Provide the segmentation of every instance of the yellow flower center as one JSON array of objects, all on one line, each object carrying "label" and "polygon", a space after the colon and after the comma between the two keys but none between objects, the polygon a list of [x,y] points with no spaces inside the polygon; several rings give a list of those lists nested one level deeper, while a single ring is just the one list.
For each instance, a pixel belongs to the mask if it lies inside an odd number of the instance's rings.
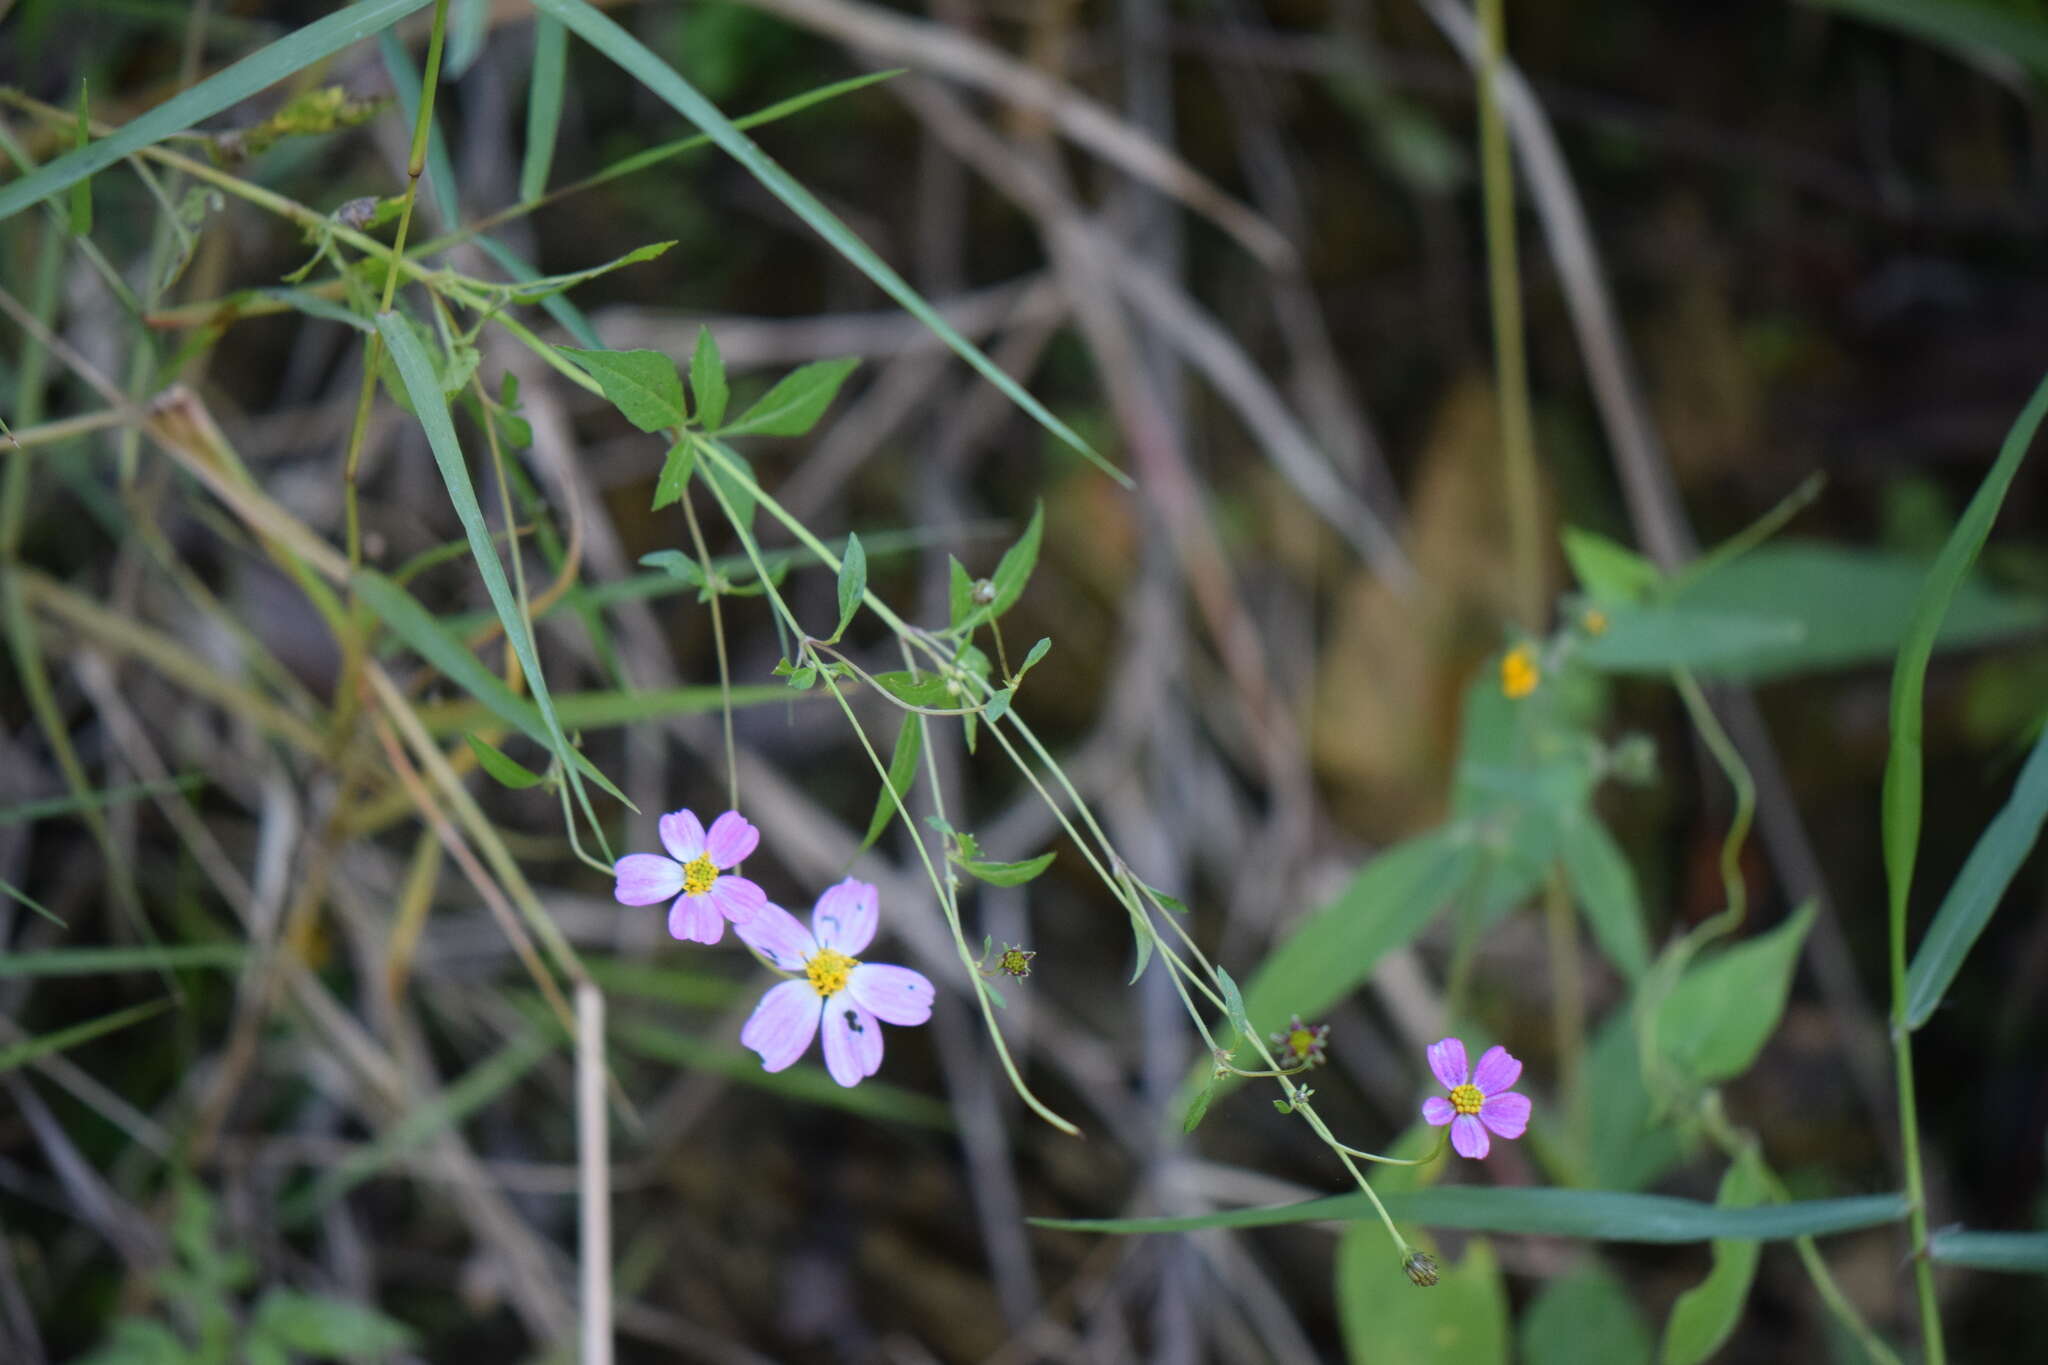
[{"label": "yellow flower center", "polygon": [[1586,611],[1582,619],[1583,626],[1587,633],[1593,636],[1600,636],[1607,630],[1609,622],[1605,612],[1597,608],[1591,608]]},{"label": "yellow flower center", "polygon": [[1463,1115],[1477,1115],[1481,1110],[1485,1097],[1482,1091],[1475,1085],[1468,1083],[1452,1088],[1449,1099],[1457,1113]]},{"label": "yellow flower center", "polygon": [[1305,1028],[1290,1030],[1287,1036],[1287,1047],[1296,1058],[1304,1058],[1311,1054],[1315,1041],[1312,1031]]},{"label": "yellow flower center", "polygon": [[683,891],[689,895],[702,895],[708,892],[721,874],[706,852],[685,864],[683,874]]},{"label": "yellow flower center", "polygon": [[1537,689],[1541,676],[1535,650],[1531,645],[1523,644],[1515,647],[1504,656],[1500,666],[1502,691],[1508,699],[1519,699],[1527,696]]},{"label": "yellow flower center", "polygon": [[857,960],[834,950],[822,948],[808,958],[805,970],[807,979],[815,991],[822,997],[829,997],[844,989],[853,969],[860,964]]}]

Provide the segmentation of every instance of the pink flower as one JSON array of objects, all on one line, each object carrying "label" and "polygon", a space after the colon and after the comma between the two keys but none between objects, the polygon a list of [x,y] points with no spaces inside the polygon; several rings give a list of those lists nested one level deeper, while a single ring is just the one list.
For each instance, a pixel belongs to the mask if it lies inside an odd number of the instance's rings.
[{"label": "pink flower", "polygon": [[1451,1125],[1451,1145],[1460,1155],[1476,1160],[1487,1156],[1491,1145],[1487,1130],[1504,1139],[1518,1139],[1525,1132],[1532,1107],[1529,1097],[1508,1091],[1521,1074],[1522,1064],[1500,1046],[1491,1047],[1481,1058],[1476,1071],[1469,1068],[1465,1046],[1458,1038],[1446,1038],[1427,1048],[1428,1063],[1437,1079],[1451,1092],[1449,1098],[1431,1097],[1422,1105],[1422,1115],[1431,1126]]},{"label": "pink flower", "polygon": [[625,905],[649,905],[673,898],[668,921],[669,932],[676,939],[715,945],[720,940],[726,919],[738,926],[748,923],[766,903],[765,893],[753,881],[725,873],[755,852],[760,832],[735,811],[726,811],[713,822],[708,835],[694,813],[686,809],[663,815],[657,824],[660,838],[670,856],[632,853],[617,860],[615,899]]},{"label": "pink flower", "polygon": [[879,1024],[918,1025],[929,1020],[935,991],[931,982],[919,972],[900,966],[862,962],[853,957],[872,941],[878,922],[878,895],[875,886],[849,878],[821,894],[808,932],[786,911],[771,902],[745,923],[736,923],[735,933],[769,963],[794,977],[768,989],[740,1034],[741,1043],[761,1055],[764,1071],[780,1072],[803,1055],[822,1022],[824,1059],[830,1076],[843,1087],[852,1087],[879,1069],[884,1046]]}]

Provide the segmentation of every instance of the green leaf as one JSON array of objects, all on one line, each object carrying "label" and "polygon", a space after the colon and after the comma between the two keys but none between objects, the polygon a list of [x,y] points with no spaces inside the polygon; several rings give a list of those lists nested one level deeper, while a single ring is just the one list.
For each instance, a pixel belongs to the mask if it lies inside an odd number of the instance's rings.
[{"label": "green leaf", "polygon": [[[1420,1191],[1389,1191],[1380,1197],[1396,1221],[1468,1231],[1558,1236],[1604,1241],[1666,1244],[1702,1242],[1720,1238],[1774,1240],[1826,1235],[1900,1222],[1907,1217],[1907,1199],[1900,1193],[1728,1209],[1684,1198],[1614,1191],[1535,1187],[1442,1186]],[[1034,1226],[1103,1233],[1144,1234],[1283,1225],[1303,1222],[1369,1220],[1377,1227],[1377,1216],[1364,1194],[1354,1193],[1283,1205],[1174,1217],[1087,1220],[1031,1218]]]},{"label": "green leaf", "polygon": [[52,1055],[153,1017],[171,1007],[174,1002],[167,998],[148,1002],[112,1013],[90,1021],[0,1047],[0,1073],[5,1073],[46,1056]]},{"label": "green leaf", "polygon": [[1025,884],[1042,874],[1052,863],[1056,855],[1052,851],[1036,858],[1015,862],[1001,862],[961,858],[951,859],[960,867],[978,879],[993,885],[1007,887]]},{"label": "green leaf", "polygon": [[1653,1349],[1652,1336],[1626,1285],[1597,1262],[1545,1284],[1522,1315],[1519,1332],[1522,1365],[1650,1365]]},{"label": "green leaf", "polygon": [[[1753,1240],[1716,1239],[1712,1247],[1713,1266],[1704,1280],[1678,1297],[1667,1322],[1660,1357],[1661,1365],[1700,1365],[1721,1348],[1740,1321],[1752,1286],[1761,1249]],[[1717,1207],[1740,1208],[1763,1204],[1770,1196],[1769,1176],[1754,1145],[1741,1150],[1722,1177],[1717,1197]]]},{"label": "green leaf", "polygon": [[1698,1083],[1715,1084],[1747,1071],[1777,1025],[1783,1011],[1802,944],[1817,910],[1809,900],[1781,925],[1767,933],[1693,963],[1655,1012],[1658,1050]]},{"label": "green leaf", "polygon": [[835,641],[842,636],[861,605],[866,588],[867,576],[866,554],[856,534],[849,533],[837,577],[837,595],[840,615],[837,627],[832,637]]},{"label": "green leaf", "polygon": [[1982,834],[1928,928],[1908,972],[1905,1013],[1909,1029],[1918,1029],[1932,1017],[1954,980],[1964,960],[2004,898],[2018,870],[2034,848],[2048,814],[2048,729],[2043,730],[2005,805]]},{"label": "green leaf", "polygon": [[165,1324],[153,1319],[124,1316],[114,1322],[109,1341],[80,1361],[77,1365],[190,1365],[194,1357],[181,1338]]},{"label": "green leaf", "polygon": [[957,630],[974,614],[973,591],[973,580],[957,558],[949,556],[949,626]]},{"label": "green leaf", "polygon": [[[92,230],[93,203],[90,178],[84,178],[71,187],[68,198],[68,228],[75,237],[88,237]],[[80,89],[75,120],[74,148],[85,149],[91,141],[87,84],[82,80]]]},{"label": "green leaf", "polygon": [[409,1349],[417,1337],[409,1327],[367,1306],[283,1288],[271,1288],[258,1302],[251,1327],[292,1351],[326,1357],[353,1357]]},{"label": "green leaf", "polygon": [[[535,0],[535,10],[560,20],[705,133],[832,246],[1042,426],[1129,488],[1131,482],[963,336],[815,197],[769,157],[673,69],[620,26],[584,0]],[[401,0],[413,8],[425,0]]]},{"label": "green leaf", "polygon": [[1649,955],[1636,879],[1627,859],[1603,824],[1589,813],[1576,813],[1562,822],[1559,851],[1571,890],[1603,951],[1630,982],[1639,980],[1648,967]]},{"label": "green leaf", "polygon": [[1588,1152],[1591,1184],[1611,1189],[1636,1190],[1649,1186],[1686,1157],[1685,1142],[1677,1126],[1658,1115],[1644,1080],[1640,1043],[1633,1009],[1616,1009],[1596,1032],[1585,1065],[1590,1118]]},{"label": "green leaf", "polygon": [[152,144],[190,128],[261,91],[386,28],[427,4],[429,0],[362,0],[295,30],[288,36],[235,63],[127,123],[107,137],[73,151],[0,188],[0,221],[55,195]]},{"label": "green leaf", "polygon": [[[445,401],[435,386],[430,364],[415,334],[396,313],[380,313],[376,321],[411,396],[443,480],[470,544],[473,557],[502,625],[508,643],[523,668],[546,732],[545,744],[562,762],[572,788],[581,793],[578,771],[590,766],[569,743],[555,714],[530,627],[507,580],[477,498]],[[625,804],[625,798],[611,783],[596,779],[605,790]]]},{"label": "green leaf", "polygon": [[1013,607],[1021,595],[1035,565],[1042,537],[1043,507],[1038,503],[1021,537],[1002,557],[990,581],[995,595],[985,606],[973,607],[970,584],[969,611],[964,620],[955,622],[971,628],[1000,617]]},{"label": "green leaf", "polygon": [[1891,742],[1883,781],[1882,840],[1888,892],[1888,920],[1892,942],[1904,942],[1922,815],[1922,725],[1925,676],[1932,649],[1951,600],[1973,565],[2048,408],[2048,378],[2044,378],[2007,436],[1998,457],[1941,550],[1917,602],[1894,671],[1890,707]]},{"label": "green leaf", "polygon": [[1185,1135],[1193,1133],[1206,1115],[1217,1089],[1215,1074],[1212,1069],[1210,1083],[1201,1089],[1188,1106],[1183,1122],[1182,1130]]},{"label": "green leaf", "polygon": [[55,797],[0,807],[0,826],[33,822],[164,794],[192,792],[206,783],[205,773],[191,772],[172,779],[113,787],[77,796]]},{"label": "green leaf", "polygon": [[559,21],[542,15],[534,23],[534,57],[528,99],[524,149],[519,186],[520,200],[529,202],[542,196],[547,189],[559,126],[565,83],[568,34]]},{"label": "green leaf", "polygon": [[1276,1028],[1296,1011],[1309,1018],[1351,992],[1371,974],[1384,954],[1413,940],[1468,877],[1476,863],[1476,852],[1471,845],[1437,832],[1381,852],[1333,900],[1285,936],[1245,985],[1247,1012],[1256,1026]]},{"label": "green leaf", "polygon": [[719,430],[721,436],[730,437],[744,434],[790,436],[804,435],[819,421],[843,382],[859,363],[858,358],[852,357],[813,362],[802,366],[779,381],[732,424]]},{"label": "green leaf", "polygon": [[1234,1029],[1241,1038],[1251,1038],[1254,1034],[1243,996],[1231,975],[1220,965],[1215,968],[1215,975],[1223,997],[1226,1013]]},{"label": "green leaf", "polygon": [[1930,1255],[1937,1263],[1985,1270],[2018,1273],[2048,1274],[2048,1232],[1983,1232],[1949,1229],[1933,1233],[1930,1239]]},{"label": "green leaf", "polygon": [[489,742],[472,733],[463,736],[488,775],[506,787],[517,790],[536,786],[544,780],[541,775],[533,772],[509,757]]},{"label": "green leaf", "polygon": [[1663,581],[1663,575],[1650,560],[1601,535],[1567,526],[1562,533],[1563,548],[1576,578],[1587,593],[1604,604],[1612,605],[1647,600]]},{"label": "green leaf", "polygon": [[[517,729],[552,752],[555,742],[548,726],[533,704],[518,696],[405,590],[371,569],[358,570],[350,581],[360,599],[406,644],[493,715]],[[582,774],[621,801],[626,799],[580,751],[570,747],[570,760]]]},{"label": "green leaf", "polygon": [[707,431],[716,431],[724,421],[729,395],[729,391],[722,358],[708,326],[701,325],[691,359],[690,382],[699,421]]},{"label": "green leaf", "polygon": [[[549,276],[535,275],[500,288],[506,301],[513,304],[532,304],[541,302],[578,285],[625,267],[658,258],[676,244],[673,239],[644,245],[600,265],[573,272]],[[601,354],[659,354],[650,352],[605,352]]]},{"label": "green leaf", "polygon": [[0,954],[0,978],[32,976],[92,976],[134,972],[162,972],[179,968],[208,967],[239,969],[247,958],[247,949],[239,943],[206,943],[156,946],[68,948],[49,948],[30,953]]},{"label": "green leaf", "polygon": [[942,708],[954,705],[959,699],[949,692],[946,680],[934,674],[915,675],[906,670],[896,670],[872,675],[872,680],[891,695],[910,706]]},{"label": "green leaf", "polygon": [[896,813],[899,803],[906,795],[914,779],[921,750],[923,731],[919,716],[913,713],[904,715],[888,770],[885,787],[879,795],[860,848],[864,851],[875,843]]},{"label": "green leaf", "polygon": [[660,352],[645,349],[625,351],[595,350],[558,346],[557,351],[575,361],[598,381],[605,395],[636,428],[651,433],[683,425],[687,418],[681,378],[672,360]]},{"label": "green leaf", "polygon": [[2048,74],[2048,26],[2035,11],[1976,0],[1809,0],[1904,32],[1950,50],[1975,66],[1987,59],[2021,61],[2038,74]]},{"label": "green leaf", "polygon": [[1608,624],[1604,633],[1581,642],[1580,656],[1593,667],[1616,672],[1662,672],[1680,668],[1719,671],[1738,666],[1766,650],[1796,646],[1805,639],[1805,626],[1799,621],[1766,614],[1742,614],[1668,605],[1640,606],[1622,604],[1607,608]]},{"label": "green leaf", "polygon": [[657,510],[680,501],[686,491],[690,476],[696,464],[696,452],[693,440],[687,434],[670,448],[666,455],[650,510]]},{"label": "green leaf", "polygon": [[[1673,596],[1674,605],[1691,610],[1796,622],[1804,633],[1796,643],[1762,646],[1710,666],[1714,677],[1757,681],[1871,663],[1895,654],[1903,639],[1930,562],[1918,556],[1794,539],[1783,539],[1757,548],[1685,583]],[[1960,583],[1936,638],[1939,648],[1951,649],[1984,644],[2037,631],[2048,618],[2048,607],[2036,599],[1994,589],[1972,576]]]},{"label": "green leaf", "polygon": [[981,714],[991,724],[998,722],[1009,712],[1014,696],[1014,687],[1005,687],[994,692],[988,699]]},{"label": "green leaf", "polygon": [[1340,1321],[1350,1365],[1505,1365],[1509,1358],[1509,1312],[1505,1286],[1490,1244],[1482,1238],[1467,1242],[1462,1260],[1441,1265],[1437,1285],[1421,1289],[1409,1282],[1383,1228],[1361,1224],[1346,1230],[1338,1245],[1334,1271]]},{"label": "green leaf", "polygon": [[1048,637],[1041,637],[1030,649],[1015,676],[1015,681],[1021,681],[1027,672],[1046,656],[1052,643]]}]

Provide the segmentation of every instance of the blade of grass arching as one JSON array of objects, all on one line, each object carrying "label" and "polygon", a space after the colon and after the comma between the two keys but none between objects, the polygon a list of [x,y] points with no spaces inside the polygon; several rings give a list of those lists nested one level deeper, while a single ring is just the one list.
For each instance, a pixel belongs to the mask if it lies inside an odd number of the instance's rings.
[{"label": "blade of grass arching", "polygon": [[362,0],[303,27],[176,96],[93,143],[51,161],[36,172],[0,187],[0,221],[63,191],[141,149],[183,131],[355,43],[377,34],[427,4],[430,0]]},{"label": "blade of grass arching", "polygon": [[[0,893],[19,902],[35,913],[47,919],[61,928],[69,928],[67,921],[4,879],[0,879]],[[4,955],[0,955],[0,966],[4,966],[7,959]]]},{"label": "blade of grass arching", "polygon": [[[603,833],[582,784],[577,751],[569,744],[554,711],[528,623],[519,610],[495,550],[480,507],[433,367],[414,329],[396,313],[384,313],[376,320],[427,436],[448,492],[469,538],[480,573],[512,647],[526,673],[548,735],[548,747],[560,757],[571,788],[602,845]],[[626,799],[605,783],[622,802]]]},{"label": "blade of grass arching", "polygon": [[206,783],[204,773],[190,773],[168,781],[134,784],[92,792],[83,797],[73,796],[29,802],[0,809],[0,825],[23,823],[76,813],[88,805],[101,807],[173,792],[188,792]]},{"label": "blade of grass arching", "polygon": [[325,1172],[307,1190],[282,1202],[277,1215],[279,1226],[294,1227],[304,1223],[364,1181],[376,1177],[405,1155],[501,1096],[558,1047],[550,1032],[535,1028],[520,1035],[499,1052],[484,1060],[430,1101],[414,1107],[378,1139]]},{"label": "blade of grass arching", "polygon": [[[460,225],[460,213],[454,171],[438,119],[434,119],[430,128],[425,177],[444,231],[452,231]],[[416,123],[422,96],[421,76],[404,44],[393,29],[387,29],[378,35],[380,54],[408,128]]]},{"label": "blade of grass arching", "polygon": [[[600,729],[680,715],[706,714],[720,709],[726,698],[716,686],[689,686],[649,691],[606,691],[564,694],[554,698],[557,714],[566,728]],[[454,701],[419,705],[418,713],[431,734],[447,736],[475,729],[484,722],[486,713],[501,714],[481,702]],[[736,686],[730,695],[734,707],[776,704],[792,700],[792,692],[782,684]]]},{"label": "blade of grass arching", "polygon": [[[1381,1197],[1390,1215],[1401,1221],[1469,1231],[1558,1236],[1605,1241],[1669,1244],[1729,1239],[1779,1240],[1832,1234],[1899,1222],[1907,1213],[1905,1197],[1891,1194],[1731,1208],[1672,1196],[1549,1187],[1446,1186],[1414,1191],[1390,1191]],[[1086,1220],[1033,1218],[1026,1221],[1041,1227],[1120,1234],[1188,1231],[1220,1227],[1254,1227],[1313,1221],[1347,1221],[1375,1216],[1364,1195],[1355,1193],[1284,1205],[1179,1217]]]},{"label": "blade of grass arching", "polygon": [[832,246],[1042,426],[1125,486],[1132,482],[949,324],[907,282],[808,191],[739,130],[676,71],[618,25],[583,0],[534,0],[536,9],[560,20],[705,133]]},{"label": "blade of grass arching", "polygon": [[951,1108],[943,1102],[871,1079],[854,1088],[842,1088],[818,1066],[795,1066],[775,1074],[762,1070],[758,1058],[752,1053],[705,1043],[667,1027],[636,1023],[618,1023],[611,1032],[619,1044],[648,1058],[715,1074],[774,1093],[786,1099],[828,1107],[868,1117],[946,1131],[954,1127]]},{"label": "blade of grass arching", "polygon": [[2048,1232],[1976,1232],[1952,1228],[1935,1234],[1931,1240],[1930,1255],[1939,1263],[1976,1269],[2014,1273],[2048,1274]]},{"label": "blade of grass arching", "polygon": [[[515,694],[461,642],[407,592],[373,570],[359,570],[351,580],[364,603],[407,645],[472,697],[477,705],[553,752],[558,752],[552,731],[536,707]],[[568,751],[575,768],[623,803],[627,799],[580,751],[571,747]],[[474,728],[478,718],[474,712],[464,712],[467,725],[454,728]]]},{"label": "blade of grass arching", "polygon": [[1980,837],[1927,930],[1913,958],[1907,977],[1906,1024],[1913,1030],[1925,1025],[1942,1001],[1966,957],[2003,899],[2014,877],[2035,846],[2048,815],[2048,730],[2044,730],[2015,784],[2010,799]]},{"label": "blade of grass arching", "polygon": [[247,958],[247,948],[236,943],[206,943],[137,947],[46,948],[32,953],[0,954],[0,979],[20,977],[108,975],[144,971],[164,971],[203,967],[229,969],[239,968]]},{"label": "blade of grass arching", "polygon": [[528,97],[525,142],[519,186],[520,199],[527,201],[538,199],[545,193],[552,163],[562,107],[566,69],[567,33],[558,20],[540,15],[534,23],[534,55]]},{"label": "blade of grass arching", "polygon": [[0,1048],[0,1073],[4,1073],[45,1056],[63,1051],[108,1033],[132,1026],[169,1009],[174,1002],[169,999],[159,999],[113,1013],[91,1021]]}]

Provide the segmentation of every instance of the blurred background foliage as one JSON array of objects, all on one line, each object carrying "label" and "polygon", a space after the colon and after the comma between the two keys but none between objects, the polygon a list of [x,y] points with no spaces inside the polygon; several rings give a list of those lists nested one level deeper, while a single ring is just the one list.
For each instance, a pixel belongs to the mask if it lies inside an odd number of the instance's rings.
[{"label": "blurred background foliage", "polygon": [[[1474,148],[1472,82],[1434,21],[1443,4],[608,4],[605,8],[730,115],[882,68],[936,65],[946,42],[1005,54],[1087,94],[1248,207],[1298,252],[1297,271],[1066,141],[1049,114],[913,73],[828,101],[753,136],[929,297],[1138,480],[1136,497],[1057,444],[922,335],[734,165],[708,150],[621,177],[498,229],[545,272],[675,242],[661,257],[594,280],[572,295],[606,342],[682,358],[708,322],[735,374],[737,408],[795,363],[843,353],[866,358],[828,421],[803,440],[749,448],[762,480],[823,535],[862,534],[873,585],[918,620],[945,616],[945,555],[984,573],[1042,498],[1045,546],[1010,639],[1053,638],[1021,704],[1054,741],[1152,883],[1245,975],[1376,850],[1442,821],[1452,802],[1466,693],[1500,649],[1519,589],[1508,565]],[[1743,864],[1756,925],[1823,892],[1822,927],[1783,1024],[1755,1069],[1728,1092],[1796,1194],[1895,1188],[1891,1114],[1858,1091],[1884,990],[1883,872],[1876,832],[1888,667],[1928,560],[1953,524],[2048,357],[2048,6],[2028,0],[1562,1],[1509,7],[1512,54],[1554,127],[1659,438],[1665,466],[1697,541],[1711,546],[1753,522],[1817,471],[1825,487],[1778,540],[1701,581],[1687,600],[1799,622],[1716,673],[1754,688],[1780,795]],[[544,899],[616,1003],[616,1073],[644,1129],[622,1138],[617,1174],[622,1359],[1334,1359],[1353,1255],[1316,1229],[1174,1240],[1024,1232],[1017,1215],[1263,1201],[1337,1187],[1304,1134],[1262,1103],[1220,1102],[1184,1147],[1170,1110],[1194,1051],[1154,973],[1137,990],[1120,916],[1066,859],[1027,893],[983,891],[982,923],[1040,953],[1019,1031],[1035,1082],[1086,1117],[1086,1142],[1055,1134],[998,1097],[966,1011],[944,1007],[927,1036],[895,1035],[879,1082],[839,1093],[812,1069],[765,1078],[733,1044],[752,993],[742,960],[678,952],[564,853],[552,801],[490,789],[482,794]],[[244,998],[238,922],[207,860],[284,896],[263,799],[321,814],[330,780],[288,764],[108,808],[125,875],[73,813],[0,824],[0,874],[72,927],[62,934],[11,900],[0,922],[0,1049],[177,989],[180,1008],[7,1074],[0,1104],[0,1297],[16,1339],[72,1360],[177,1289],[161,1239],[198,1196],[161,1177],[191,1161],[264,1283],[300,1296],[266,1311],[248,1275],[215,1275],[213,1291],[254,1334],[257,1323],[376,1303],[408,1328],[350,1318],[382,1350],[524,1352],[541,1336],[573,1219],[567,1064],[467,885],[414,829],[358,831],[333,903],[288,948],[438,1078],[431,1123],[411,1137],[340,1100],[333,1038],[317,1018],[279,1010],[217,1137],[189,1149]],[[47,450],[19,560],[235,670],[237,629],[262,640],[284,675],[267,681],[326,697],[340,661],[296,591],[190,486],[111,435]],[[338,457],[349,425],[361,348],[345,327],[289,312],[134,322],[37,212],[0,223],[0,281],[16,298],[44,291],[62,335],[106,374],[153,355],[157,383],[182,378],[275,496],[315,525],[339,522]],[[2048,1226],[2048,918],[2037,856],[1919,1048],[1937,1217],[2000,1229]],[[2048,471],[2024,466],[1931,676],[1923,886],[1945,887],[2003,799],[2048,710]],[[257,0],[22,0],[0,5],[0,83],[117,124],[331,7]],[[1258,441],[1171,313],[1129,306],[1119,354],[1076,324],[1091,301],[1056,267],[1049,234],[1076,211],[1192,303],[1393,531],[1412,583],[1369,563]],[[1611,731],[1656,741],[1657,784],[1607,794],[1657,942],[1719,908],[1727,791],[1654,679],[1616,678]],[[1523,190],[1522,246],[1547,544],[1567,525],[1640,544],[1536,190]],[[603,527],[584,567],[589,585],[683,542],[672,513],[647,511],[661,452],[589,396],[529,375],[523,409],[564,456],[535,470],[535,519],[579,489]],[[517,0],[459,1],[439,113],[466,220],[517,200],[532,12]],[[1327,1105],[1360,1133],[1398,1133],[1457,954],[1438,925],[1335,1011]],[[218,769],[237,731],[186,691],[55,638],[58,686],[76,740],[102,786],[154,781],[131,728],[176,772]],[[1620,1293],[1656,1321],[1704,1273],[1702,1247],[1632,1249],[1593,1259],[1543,1238],[1475,1242],[1468,1256],[1499,1258],[1524,1360]],[[708,616],[692,592],[641,591],[542,638],[583,690],[715,683]],[[618,821],[618,851],[648,845],[653,813],[718,808],[724,792],[706,701],[585,731],[646,818]],[[736,718],[767,780],[856,831],[875,798],[838,716],[810,698],[754,697]],[[280,138],[234,171],[324,212],[401,190],[409,120],[388,105],[352,129]],[[296,232],[204,194],[182,202],[191,254],[157,312],[274,284],[312,251]],[[554,185],[690,131],[646,91],[572,42]],[[364,485],[371,562],[388,571],[458,535],[419,435],[387,404]],[[1470,963],[1478,1010],[1533,1070],[1555,1076],[1539,926],[1504,919]],[[1848,1359],[1783,1245],[1768,1246],[1751,1311],[1722,1360]],[[1944,1280],[1958,1360],[2007,1356],[2045,1321],[2040,1297],[2002,1276]],[[1013,774],[949,748],[942,765],[995,857],[1059,846]],[[92,181],[92,243],[140,292],[164,211],[133,174]],[[1895,1336],[1907,1320],[1892,1231],[1829,1243],[1845,1292]],[[18,677],[0,682],[7,806],[65,791]],[[162,941],[222,955],[180,962],[144,953],[134,974],[59,975],[58,948],[134,942],[112,879],[126,875]],[[19,330],[0,349],[11,427],[93,405]],[[253,129],[300,92],[392,93],[373,43],[206,125]],[[1060,187],[1038,215],[960,157],[967,116]],[[377,950],[399,903],[431,908],[412,970],[432,999],[393,1016]],[[1171,498],[1186,495],[1227,568],[1223,629],[1185,572]],[[727,599],[734,674],[760,684],[787,647],[745,598]],[[140,509],[220,610],[155,581]],[[479,610],[473,574],[424,573],[413,590],[444,614]],[[6,114],[24,156],[46,161],[69,144],[15,109]],[[532,1260],[490,1255],[486,1237],[508,1218],[530,1228]],[[1713,1198],[1715,1171],[1683,1165],[1660,1189]],[[833,586],[818,572],[787,590],[821,619]],[[1232,671],[1229,630],[1251,630],[1255,682]],[[803,905],[804,859],[759,878]],[[1500,1359],[1500,1345],[1358,1359]],[[1589,964],[1588,1008],[1620,996],[1611,969]],[[1256,729],[1277,714],[1295,746],[1274,760]],[[1577,1359],[1648,1358],[1629,1341]]]}]

